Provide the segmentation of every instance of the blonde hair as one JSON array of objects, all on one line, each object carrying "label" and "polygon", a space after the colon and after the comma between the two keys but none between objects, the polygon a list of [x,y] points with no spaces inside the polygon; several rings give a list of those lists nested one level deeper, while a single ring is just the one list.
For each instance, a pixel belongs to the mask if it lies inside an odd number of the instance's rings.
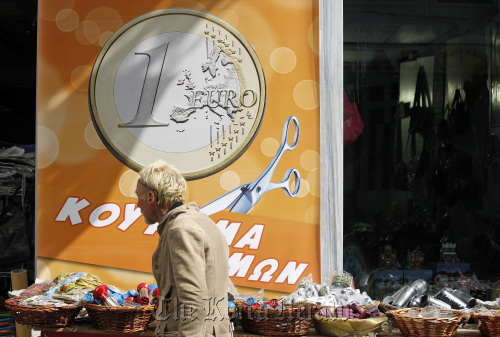
[{"label": "blonde hair", "polygon": [[140,180],[145,186],[156,192],[159,204],[166,206],[170,206],[177,202],[183,202],[185,197],[181,194],[186,191],[187,187],[186,181],[180,172],[174,167],[161,160],[157,160],[142,168],[139,173],[141,177]]}]

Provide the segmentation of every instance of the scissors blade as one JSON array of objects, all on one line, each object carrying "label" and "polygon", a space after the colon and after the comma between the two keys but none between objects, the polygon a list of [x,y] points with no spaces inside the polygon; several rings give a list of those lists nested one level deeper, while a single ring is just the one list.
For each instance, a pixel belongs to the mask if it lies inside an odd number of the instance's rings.
[{"label": "scissors blade", "polygon": [[207,215],[211,215],[218,212],[233,206],[233,205],[243,194],[246,191],[248,184],[245,184],[238,187],[216,199],[212,201],[200,208],[200,212],[201,212]]},{"label": "scissors blade", "polygon": [[256,202],[257,201],[252,201],[252,194],[248,191],[245,189],[239,198],[235,201],[233,206],[230,211],[236,213],[240,213],[245,214],[253,207]]}]

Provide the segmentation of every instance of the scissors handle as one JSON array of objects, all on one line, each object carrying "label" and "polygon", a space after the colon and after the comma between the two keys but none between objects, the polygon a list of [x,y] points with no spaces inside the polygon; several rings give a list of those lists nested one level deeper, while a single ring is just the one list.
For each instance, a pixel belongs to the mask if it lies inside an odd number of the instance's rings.
[{"label": "scissors handle", "polygon": [[[276,168],[280,159],[285,151],[295,149],[299,138],[299,123],[297,117],[293,116],[289,116],[287,119],[283,128],[282,140],[278,149],[275,155],[269,164],[266,168],[256,180],[248,186],[252,197],[253,202],[256,203],[267,187]],[[289,128],[292,121],[294,125],[294,136],[293,140],[291,144],[289,144],[288,133]]]},{"label": "scissors handle", "polygon": [[[297,117],[293,116],[289,116],[286,121],[283,129],[281,146],[284,148],[279,147],[281,148],[277,151],[282,153],[287,150],[293,150],[297,145],[299,138],[299,123]],[[294,124],[294,136],[292,144],[290,146],[289,141],[288,132],[291,122],[295,123]]]},{"label": "scissors handle", "polygon": [[[281,143],[275,155],[267,167],[255,181],[246,185],[240,189],[241,195],[231,203],[231,212],[242,213],[247,213],[259,200],[266,191],[279,187],[283,188],[288,195],[294,196],[298,193],[300,186],[300,176],[297,170],[289,169],[286,173],[283,181],[275,184],[270,183],[271,178],[284,152],[288,150],[293,150],[297,145],[299,137],[299,126],[298,119],[294,116],[289,116],[286,121],[283,130]],[[294,122],[294,137],[290,145],[288,136],[290,124]],[[295,180],[295,186],[293,191],[290,191],[289,183],[292,173],[293,173]],[[276,187],[268,187],[270,185]]]},{"label": "scissors handle", "polygon": [[[266,188],[265,192],[278,188],[282,188],[289,197],[295,197],[298,193],[300,189],[301,180],[299,171],[293,168],[289,168],[286,172],[283,179],[279,182],[275,183],[269,183],[268,187]],[[290,188],[292,173],[294,178],[294,187],[292,191]]]}]

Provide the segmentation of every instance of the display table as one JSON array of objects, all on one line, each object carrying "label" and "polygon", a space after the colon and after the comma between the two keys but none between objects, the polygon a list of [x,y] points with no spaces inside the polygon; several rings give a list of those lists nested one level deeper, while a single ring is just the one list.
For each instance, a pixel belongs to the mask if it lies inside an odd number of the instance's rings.
[{"label": "display table", "polygon": [[[152,336],[155,329],[155,324],[150,324],[148,329],[144,332],[126,333],[109,332],[97,329],[97,328],[87,321],[82,323],[78,322],[73,324],[69,327],[63,328],[47,328],[33,327],[33,332],[39,332],[41,337],[102,337],[102,335],[117,336],[129,336],[133,335],[146,336]],[[453,336],[458,337],[469,337],[482,336],[475,325],[470,325],[463,329],[458,329],[457,333]],[[234,336],[243,337],[263,336],[260,335],[244,332],[239,324],[237,325],[234,332]],[[380,334],[376,334],[380,336],[401,337],[404,336],[398,329],[392,332],[384,335]],[[316,337],[323,336],[318,334],[312,325],[307,336]]]}]

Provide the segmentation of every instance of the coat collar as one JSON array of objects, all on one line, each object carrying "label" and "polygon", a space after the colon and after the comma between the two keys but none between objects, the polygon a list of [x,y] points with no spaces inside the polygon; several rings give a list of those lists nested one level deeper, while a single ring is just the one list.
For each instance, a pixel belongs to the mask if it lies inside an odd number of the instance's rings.
[{"label": "coat collar", "polygon": [[161,234],[168,223],[180,214],[183,213],[187,213],[190,209],[192,210],[194,209],[199,210],[198,206],[195,202],[191,202],[186,204],[181,204],[173,207],[166,213],[158,223],[159,223],[157,230],[158,233]]}]

